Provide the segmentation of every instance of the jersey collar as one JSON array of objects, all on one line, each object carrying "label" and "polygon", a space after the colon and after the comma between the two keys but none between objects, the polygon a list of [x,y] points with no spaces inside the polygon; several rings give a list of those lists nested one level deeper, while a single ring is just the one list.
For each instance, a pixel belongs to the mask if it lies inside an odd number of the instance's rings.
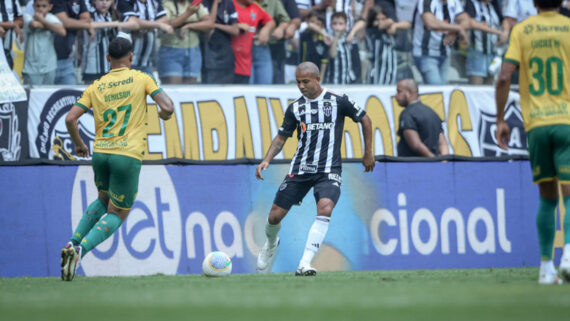
[{"label": "jersey collar", "polygon": [[323,87],[322,89],[323,89],[321,93],[317,98],[311,99],[303,95],[303,98],[308,102],[319,101],[317,100],[323,99],[325,94],[327,91],[327,89]]}]

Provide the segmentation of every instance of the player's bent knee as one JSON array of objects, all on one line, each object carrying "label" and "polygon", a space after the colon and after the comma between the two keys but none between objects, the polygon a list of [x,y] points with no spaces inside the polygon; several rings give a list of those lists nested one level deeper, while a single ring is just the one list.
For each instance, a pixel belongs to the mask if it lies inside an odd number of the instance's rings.
[{"label": "player's bent knee", "polygon": [[273,204],[269,214],[268,219],[269,224],[274,225],[279,224],[283,218],[284,218],[288,211],[288,210],[278,206],[279,205]]}]

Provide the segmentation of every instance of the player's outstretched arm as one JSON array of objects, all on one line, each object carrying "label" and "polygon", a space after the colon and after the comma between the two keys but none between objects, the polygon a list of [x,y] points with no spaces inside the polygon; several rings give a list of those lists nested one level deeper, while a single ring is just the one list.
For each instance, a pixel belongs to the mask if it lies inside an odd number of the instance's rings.
[{"label": "player's outstretched arm", "polygon": [[363,165],[365,168],[365,172],[372,172],[375,166],[375,162],[374,155],[372,149],[372,126],[371,121],[368,115],[363,115],[365,116],[361,119],[362,131],[363,129],[365,147],[364,151],[364,155],[362,161]]},{"label": "player's outstretched arm", "polygon": [[265,157],[260,164],[256,167],[256,174],[255,174],[257,178],[263,180],[263,176],[261,172],[262,170],[266,170],[268,168],[271,161],[274,157],[280,153],[288,137],[283,136],[278,134],[273,140]]},{"label": "player's outstretched arm", "polygon": [[65,120],[67,129],[75,146],[75,151],[77,156],[81,157],[85,157],[89,156],[89,150],[87,146],[83,141],[80,136],[78,128],[78,120],[85,112],[85,110],[77,105],[73,105],[67,115]]},{"label": "player's outstretched arm", "polygon": [[161,119],[166,120],[170,119],[174,111],[174,106],[172,101],[170,97],[163,91],[154,95],[153,99],[158,105],[160,109],[158,114]]}]

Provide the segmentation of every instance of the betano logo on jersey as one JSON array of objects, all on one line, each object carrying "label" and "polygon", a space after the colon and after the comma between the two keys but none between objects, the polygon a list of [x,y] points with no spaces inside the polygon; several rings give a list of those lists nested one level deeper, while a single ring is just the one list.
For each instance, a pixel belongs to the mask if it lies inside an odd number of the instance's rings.
[{"label": "betano logo on jersey", "polygon": [[301,126],[303,132],[309,131],[320,130],[329,130],[334,129],[335,122],[333,122],[311,123],[307,124],[303,122],[302,121]]}]

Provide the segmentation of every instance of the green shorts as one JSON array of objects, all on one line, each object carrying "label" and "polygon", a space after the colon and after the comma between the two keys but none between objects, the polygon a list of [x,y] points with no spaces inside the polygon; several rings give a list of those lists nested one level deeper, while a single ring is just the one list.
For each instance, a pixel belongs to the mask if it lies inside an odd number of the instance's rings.
[{"label": "green shorts", "polygon": [[553,125],[534,128],[527,135],[529,156],[531,165],[534,183],[538,183],[546,181],[551,181],[555,179],[564,183],[570,183],[570,125]]},{"label": "green shorts", "polygon": [[108,192],[107,193],[114,206],[121,209],[129,210],[133,205],[137,194],[138,188],[139,176],[142,162],[136,158],[120,155],[100,153],[93,153],[92,161],[95,183],[98,191]]}]

